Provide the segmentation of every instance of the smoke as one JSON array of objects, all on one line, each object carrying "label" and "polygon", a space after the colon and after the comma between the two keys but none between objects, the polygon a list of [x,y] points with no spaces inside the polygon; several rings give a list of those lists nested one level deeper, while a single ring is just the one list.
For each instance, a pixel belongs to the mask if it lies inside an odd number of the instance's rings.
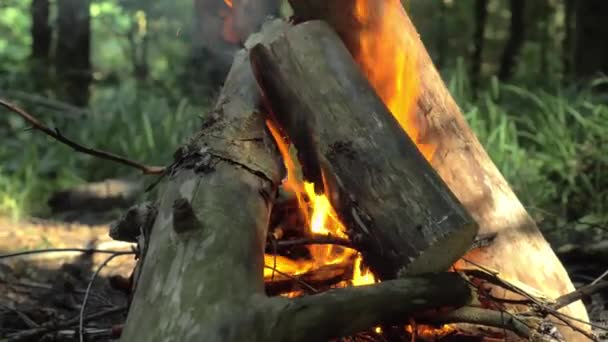
[{"label": "smoke", "polygon": [[281,0],[234,0],[230,1],[218,0],[193,0],[195,8],[192,41],[193,60],[197,74],[209,80],[214,86],[222,83],[229,69],[235,53],[240,49],[250,34],[257,32],[267,17],[278,16]]}]

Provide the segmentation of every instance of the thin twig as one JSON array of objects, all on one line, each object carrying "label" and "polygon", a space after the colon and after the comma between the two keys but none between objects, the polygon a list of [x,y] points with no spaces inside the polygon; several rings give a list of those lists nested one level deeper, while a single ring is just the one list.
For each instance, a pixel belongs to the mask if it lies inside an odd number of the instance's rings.
[{"label": "thin twig", "polygon": [[275,272],[286,277],[295,281],[309,290],[314,293],[318,293],[319,291],[304,281],[298,278],[281,271],[272,266],[264,265],[265,268],[273,269]]},{"label": "thin twig", "polygon": [[574,291],[564,295],[556,299],[555,304],[551,306],[554,310],[558,310],[572,303],[582,299],[591,295],[603,289],[608,287],[608,282],[600,282],[598,283],[592,283],[588,285],[582,287]]},{"label": "thin twig", "polygon": [[302,245],[321,244],[326,244],[337,245],[348,248],[354,249],[352,242],[346,239],[328,236],[321,237],[305,238],[300,239],[277,241],[276,243],[277,247],[289,247]]},{"label": "thin twig", "polygon": [[12,253],[0,255],[0,259],[4,259],[26,255],[39,254],[45,253],[66,252],[96,253],[107,254],[118,254],[120,255],[133,254],[137,253],[133,250],[129,251],[103,250],[101,249],[83,248],[48,248],[50,249],[45,249],[31,250]]},{"label": "thin twig", "polygon": [[[29,288],[33,289],[52,290],[53,288],[51,285],[38,283],[14,282],[10,282],[3,279],[0,279],[0,283],[4,284],[9,287],[12,287],[15,291],[19,291],[15,288]],[[73,292],[77,294],[84,294],[85,291],[81,289],[74,289]]]},{"label": "thin twig", "polygon": [[607,270],[603,273],[593,281],[590,285],[594,285],[598,283],[603,280],[607,275],[608,277],[608,270]]},{"label": "thin twig", "polygon": [[116,253],[107,258],[97,269],[95,273],[92,276],[88,284],[84,297],[81,307],[79,317],[79,327],[78,329],[80,342],[84,342],[84,315],[89,296],[92,286],[95,280],[99,274],[102,269],[112,260],[116,257],[124,254]]},{"label": "thin twig", "polygon": [[23,322],[30,328],[36,328],[40,326],[28,316],[24,313],[16,309],[4,304],[0,303],[0,305],[10,311],[14,312],[16,315],[20,317]]},{"label": "thin twig", "polygon": [[597,325],[590,322],[587,322],[583,320],[560,312],[556,310],[548,310],[551,315],[562,322],[575,331],[576,331],[588,338],[590,340],[595,342],[599,342],[599,339],[595,337],[592,333],[588,332],[573,324],[569,321],[571,320],[593,327],[600,329],[607,329]]},{"label": "thin twig", "polygon": [[[50,332],[56,331],[67,328],[79,323],[80,319],[80,315],[64,322],[61,322],[57,324],[49,323],[43,324],[41,327],[23,331],[17,332],[5,337],[9,340],[19,340],[26,339],[41,335]],[[128,307],[126,306],[122,306],[120,307],[115,307],[111,308],[91,314],[86,316],[84,320],[86,322],[96,319],[111,315],[117,313],[126,311]]]},{"label": "thin twig", "polygon": [[421,317],[417,319],[426,323],[439,324],[462,323],[478,324],[490,327],[501,328],[511,331],[524,338],[529,338],[533,332],[532,328],[521,319],[513,315],[508,315],[511,317],[505,318],[504,316],[506,312],[492,310],[468,306],[465,306],[442,315],[434,317]]},{"label": "thin twig", "polygon": [[569,321],[575,321],[596,328],[606,330],[607,328],[594,324],[560,312],[544,301],[533,296],[516,286],[498,277],[498,274],[476,263],[466,259],[463,260],[479,268],[478,270],[467,270],[466,272],[480,278],[520,295],[531,301],[540,311],[552,316],[561,321],[572,329],[582,334],[592,341],[597,341],[597,339],[591,334]]},{"label": "thin twig", "polygon": [[79,152],[94,156],[103,159],[111,161],[138,169],[145,174],[157,175],[165,173],[165,168],[157,166],[149,166],[133,160],[105,151],[86,147],[66,137],[57,129],[51,129],[44,124],[35,117],[19,107],[5,100],[0,99],[0,105],[19,115],[36,129]]}]

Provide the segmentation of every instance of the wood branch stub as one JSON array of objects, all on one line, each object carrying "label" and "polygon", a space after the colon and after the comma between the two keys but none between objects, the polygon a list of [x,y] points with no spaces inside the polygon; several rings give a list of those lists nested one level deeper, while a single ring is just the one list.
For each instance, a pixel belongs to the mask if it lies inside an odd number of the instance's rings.
[{"label": "wood branch stub", "polygon": [[[360,38],[367,30],[388,23],[386,9],[390,10],[391,23],[381,38],[374,36],[377,41],[389,42],[399,51],[404,51],[408,61],[414,61],[413,66],[407,65],[403,73],[412,76],[417,84],[412,112],[407,114],[424,129],[425,134],[414,141],[435,147],[430,163],[479,225],[481,234],[497,234],[496,239],[488,246],[470,251],[466,258],[491,269],[498,271],[503,278],[524,283],[554,298],[572,292],[574,288],[565,269],[544,238],[536,225],[487,154],[466,121],[457,105],[442,81],[414,27],[398,0],[341,1],[337,0],[290,0],[296,18],[300,20],[325,20],[340,36],[363,70],[370,73],[379,65],[391,60],[395,56],[381,56],[384,60],[363,58]],[[588,316],[583,305],[580,301],[563,308],[562,312],[586,321]],[[565,327],[559,327],[566,340],[574,341],[585,337]],[[397,82],[398,73],[392,73],[384,82],[392,83]],[[363,12],[367,14],[364,21],[357,15]],[[463,269],[468,266],[460,263],[456,266]],[[495,296],[503,296],[499,289]],[[354,6],[363,4],[363,9]],[[383,87],[380,83],[374,87]]]},{"label": "wood branch stub", "polygon": [[323,189],[349,231],[349,236],[358,250],[362,251],[366,262],[380,279],[391,279],[397,277],[399,272],[413,274],[444,271],[468,250],[476,233],[476,225],[407,136],[369,84],[336,34],[325,23],[318,21],[304,23],[289,29],[266,47],[260,44],[251,49],[250,56],[255,74],[273,116],[297,148],[305,177]]}]

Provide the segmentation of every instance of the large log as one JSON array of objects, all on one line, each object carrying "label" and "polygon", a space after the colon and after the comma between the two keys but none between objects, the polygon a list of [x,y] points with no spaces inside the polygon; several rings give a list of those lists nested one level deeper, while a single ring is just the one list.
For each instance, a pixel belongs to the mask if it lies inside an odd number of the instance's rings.
[{"label": "large log", "polygon": [[[249,329],[254,329],[255,318],[258,314],[256,305],[257,297],[264,297],[263,259],[269,215],[275,190],[282,177],[282,167],[279,157],[265,128],[264,116],[257,110],[258,97],[246,54],[243,50],[237,56],[215,108],[207,117],[202,129],[191,142],[176,153],[177,165],[171,172],[169,182],[163,190],[140,276],[122,337],[123,341],[197,340],[204,341],[235,340]],[[237,326],[236,320],[241,320],[242,327]]]},{"label": "large log", "polygon": [[373,272],[383,280],[396,278],[399,273],[410,274],[445,271],[470,248],[477,230],[477,226],[401,128],[360,70],[339,38],[326,23],[315,21],[298,25],[286,31],[266,47],[260,44],[251,49],[250,56],[256,76],[275,119],[296,147],[305,178],[322,187],[348,230],[349,236]]},{"label": "large log", "polygon": [[[290,0],[296,16],[301,20],[323,19],[329,23],[340,36],[378,92],[386,95],[392,91],[405,101],[406,112],[398,114],[398,120],[405,123],[408,133],[431,162],[433,167],[479,224],[481,234],[498,234],[492,245],[468,253],[466,259],[499,272],[500,277],[525,284],[553,298],[568,293],[574,289],[566,271],[533,221],[490,158],[466,122],[460,110],[442,81],[414,27],[398,0],[361,0],[351,1],[329,0]],[[588,317],[584,305],[580,301],[561,309],[563,313],[588,321]],[[383,66],[397,60],[397,54],[403,55],[399,67],[379,75]],[[582,338],[566,327],[560,327],[569,342]],[[457,264],[457,268],[473,267],[464,261]],[[389,45],[395,54],[386,54]],[[497,291],[494,295],[501,297],[505,293]],[[393,85],[395,89],[383,89],[388,85]]]},{"label": "large log", "polygon": [[[470,301],[470,288],[457,274],[444,274],[396,280],[370,286],[342,289],[295,299],[264,296],[263,256],[270,211],[277,187],[282,177],[279,156],[265,127],[265,117],[258,109],[259,98],[246,51],[241,51],[236,58],[219,100],[198,134],[176,154],[178,163],[171,169],[165,189],[161,193],[158,211],[149,239],[142,268],[121,340],[127,341],[317,341],[355,333],[389,320],[409,317],[432,308],[458,307]],[[271,39],[281,24],[272,23],[265,34],[252,40]]]}]

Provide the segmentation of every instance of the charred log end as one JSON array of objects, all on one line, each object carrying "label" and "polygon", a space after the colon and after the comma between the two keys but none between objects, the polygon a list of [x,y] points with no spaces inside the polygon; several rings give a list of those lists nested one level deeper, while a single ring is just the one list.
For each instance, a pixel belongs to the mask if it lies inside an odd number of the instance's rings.
[{"label": "charred log end", "polygon": [[407,266],[398,272],[398,277],[402,277],[406,275],[413,275],[425,273],[429,271],[429,265],[438,270],[448,270],[457,260],[463,256],[462,251],[469,249],[473,242],[478,230],[477,224],[472,222],[451,230],[451,232],[438,238],[434,241],[416,258]]}]

